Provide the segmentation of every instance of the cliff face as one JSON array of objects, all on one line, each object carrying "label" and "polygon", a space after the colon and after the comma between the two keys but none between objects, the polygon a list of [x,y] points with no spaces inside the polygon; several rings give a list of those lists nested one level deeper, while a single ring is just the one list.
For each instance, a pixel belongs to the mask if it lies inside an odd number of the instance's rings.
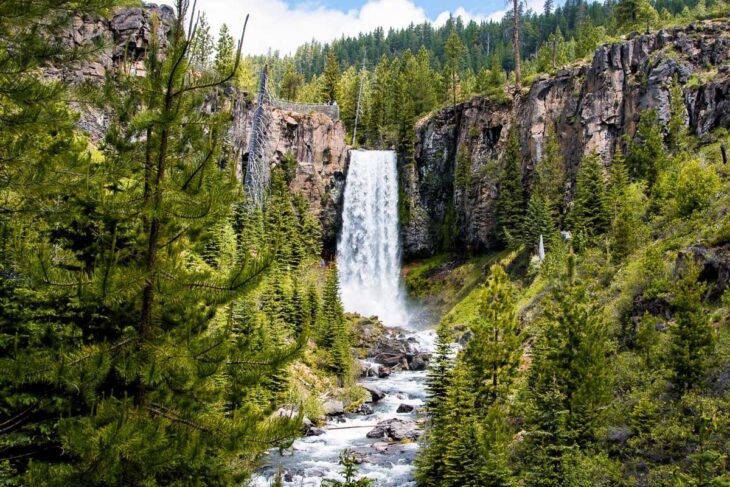
[{"label": "cliff face", "polygon": [[[323,240],[326,248],[334,248],[341,200],[344,184],[347,155],[344,125],[320,113],[303,114],[270,109],[269,135],[266,153],[272,165],[280,164],[286,157],[293,157],[297,163],[295,176],[290,186],[292,191],[302,192],[309,201],[311,208],[323,223]],[[77,17],[67,36],[60,40],[72,47],[90,47],[98,44],[104,46],[93,59],[63,70],[48,67],[45,76],[55,79],[62,78],[74,83],[91,82],[102,82],[107,74],[121,69],[144,77],[144,57],[152,37],[151,18],[156,15],[160,20],[159,39],[163,48],[175,14],[171,7],[148,5],[143,8],[124,8],[116,10],[110,19]],[[227,137],[238,168],[247,161],[249,138],[253,116],[253,105],[246,94],[228,87],[219,100],[209,100],[203,110],[231,109],[233,121]],[[108,126],[108,114],[87,106],[75,105],[80,113],[79,126],[95,141],[101,140]]]},{"label": "cliff face", "polygon": [[[323,226],[323,242],[326,249],[331,250],[335,247],[345,180],[346,168],[348,160],[348,149],[345,143],[345,128],[341,121],[334,121],[325,114],[315,112],[307,114],[271,109],[267,131],[268,135],[265,153],[272,167],[282,163],[289,157],[297,161],[295,175],[290,185],[290,190],[302,193],[310,203],[310,208],[319,218]],[[236,162],[241,168],[248,160],[248,146],[253,118],[253,106],[244,94],[237,94],[233,110],[233,123],[229,132],[229,140],[233,148]]]},{"label": "cliff face", "polygon": [[[479,97],[438,112],[418,125],[415,163],[401,162],[402,202],[404,255],[408,257],[431,254],[441,246],[454,245],[474,250],[486,249],[494,245],[495,203],[498,193],[499,162],[512,124],[516,123],[522,150],[524,183],[527,187],[534,169],[539,162],[549,127],[555,126],[565,160],[567,176],[566,195],[569,199],[579,163],[583,156],[595,150],[608,165],[624,134],[633,135],[641,112],[655,108],[665,126],[670,116],[670,86],[675,75],[682,86],[687,124],[695,135],[703,137],[716,128],[730,126],[730,21],[706,21],[681,29],[666,30],[646,35],[636,35],[622,42],[602,46],[596,50],[591,64],[564,68],[553,77],[543,76],[532,85],[528,92],[502,104]],[[455,178],[457,159],[470,165],[471,170]]]}]

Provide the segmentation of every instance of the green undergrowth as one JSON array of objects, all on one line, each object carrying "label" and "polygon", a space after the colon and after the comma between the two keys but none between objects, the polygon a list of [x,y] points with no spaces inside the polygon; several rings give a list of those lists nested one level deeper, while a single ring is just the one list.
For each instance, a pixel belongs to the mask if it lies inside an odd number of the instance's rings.
[{"label": "green undergrowth", "polygon": [[405,278],[406,288],[410,299],[426,309],[430,324],[435,325],[442,317],[454,312],[455,306],[465,303],[474,290],[478,288],[484,280],[491,264],[505,256],[508,252],[503,251],[467,258],[462,257],[452,254],[440,254],[408,265],[405,269]]}]

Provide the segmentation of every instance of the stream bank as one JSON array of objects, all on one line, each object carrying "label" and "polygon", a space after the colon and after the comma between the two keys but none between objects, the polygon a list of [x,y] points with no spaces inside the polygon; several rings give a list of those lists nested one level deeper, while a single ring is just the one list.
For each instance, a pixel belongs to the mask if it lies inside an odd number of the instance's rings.
[{"label": "stream bank", "polygon": [[[269,452],[263,466],[250,484],[254,487],[267,487],[273,483],[280,469],[284,486],[315,487],[325,484],[327,480],[343,481],[339,459],[340,453],[347,449],[354,453],[358,463],[358,478],[367,477],[376,486],[415,486],[413,463],[418,449],[417,439],[422,430],[426,372],[425,367],[435,339],[434,331],[407,331],[393,330],[380,339],[379,343],[390,343],[390,347],[370,349],[375,353],[362,360],[363,376],[358,383],[371,393],[371,399],[353,412],[333,411],[323,428],[310,428],[308,435],[294,441],[291,447],[281,452],[274,450]],[[402,353],[403,360],[409,365],[407,369],[402,362],[390,368],[381,363],[390,359],[393,353]]]}]

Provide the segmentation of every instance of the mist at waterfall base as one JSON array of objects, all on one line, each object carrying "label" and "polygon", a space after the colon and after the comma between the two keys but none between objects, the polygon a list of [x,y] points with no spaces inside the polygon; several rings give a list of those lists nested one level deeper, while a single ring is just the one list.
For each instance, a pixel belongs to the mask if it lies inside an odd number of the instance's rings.
[{"label": "mist at waterfall base", "polygon": [[410,315],[400,280],[401,262],[398,223],[398,181],[395,151],[369,151],[355,150],[350,153],[350,160],[344,197],[342,216],[342,227],[337,247],[337,261],[342,301],[345,309],[366,316],[376,316],[387,326],[409,326]]}]

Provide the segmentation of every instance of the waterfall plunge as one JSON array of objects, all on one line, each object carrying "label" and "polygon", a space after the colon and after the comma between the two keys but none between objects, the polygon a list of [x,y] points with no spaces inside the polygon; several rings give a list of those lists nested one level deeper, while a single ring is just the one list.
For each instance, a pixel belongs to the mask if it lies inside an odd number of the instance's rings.
[{"label": "waterfall plunge", "polygon": [[351,154],[344,199],[342,229],[337,247],[337,262],[343,302],[345,309],[366,316],[377,315],[387,326],[407,326],[408,314],[400,282],[400,245],[398,229],[398,187],[395,152],[391,151],[367,151],[355,150]]}]

